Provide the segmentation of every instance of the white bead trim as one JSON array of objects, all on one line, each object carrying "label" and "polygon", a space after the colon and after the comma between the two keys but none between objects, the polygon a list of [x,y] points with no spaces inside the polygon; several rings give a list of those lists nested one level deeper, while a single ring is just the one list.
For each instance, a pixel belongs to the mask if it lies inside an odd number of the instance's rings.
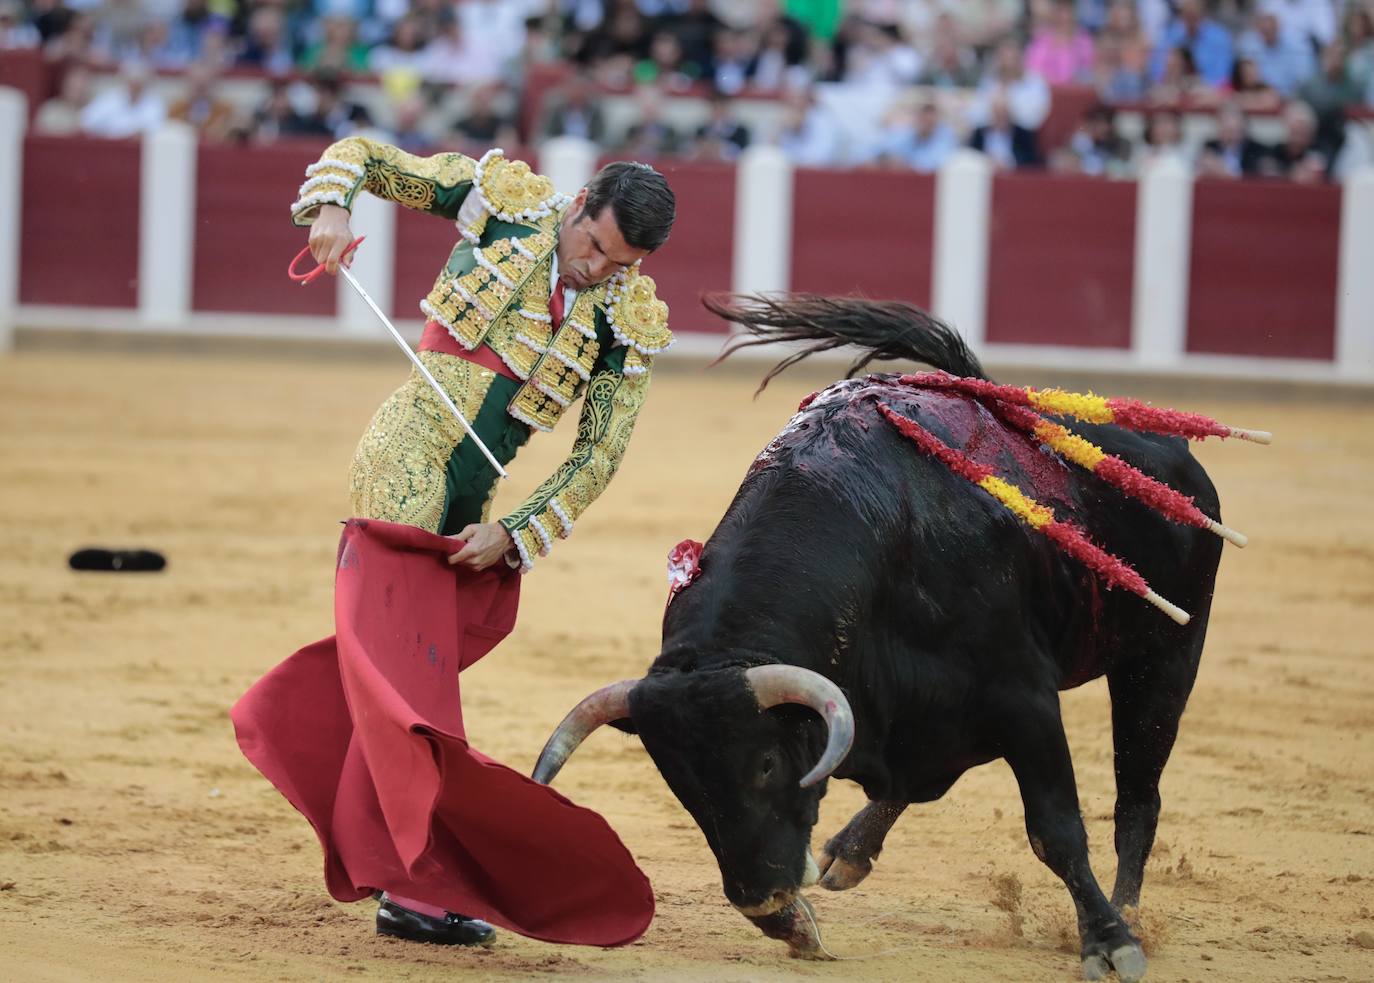
[{"label": "white bead trim", "polygon": [[517,420],[538,431],[548,433],[553,431],[552,427],[540,424],[512,405],[507,408],[507,413]]},{"label": "white bead trim", "polygon": [[455,280],[453,283],[453,289],[458,295],[488,321],[494,320],[494,316],[460,283]]},{"label": "white bead trim", "polygon": [[515,548],[520,558],[520,563],[519,568],[522,574],[530,572],[533,568],[533,561],[523,543],[518,531],[512,531],[508,530]]},{"label": "white bead trim", "polygon": [[452,338],[466,350],[473,351],[477,346],[465,340],[457,330],[455,325],[447,319],[426,300],[422,300],[419,306],[423,314],[445,328]]},{"label": "white bead trim", "polygon": [[631,376],[637,376],[642,375],[648,372],[647,366],[639,365],[625,365],[622,370],[624,375]]},{"label": "white bead trim", "polygon": [[530,383],[534,388],[548,397],[563,408],[568,407],[572,402],[544,383],[534,378]]},{"label": "white bead trim", "polygon": [[298,188],[298,197],[302,197],[320,187],[327,185],[333,185],[351,191],[356,183],[338,175],[330,174],[311,177]]},{"label": "white bead trim", "polygon": [[535,531],[541,542],[541,547],[538,554],[542,557],[547,556],[551,553],[553,544],[551,536],[537,517],[530,517],[529,524]]},{"label": "white bead trim", "polygon": [[547,354],[551,356],[573,371],[584,381],[589,381],[590,377],[590,373],[579,362],[553,347],[548,349]]},{"label": "white bead trim", "polygon": [[543,314],[522,308],[518,310],[518,314],[528,320],[551,324],[552,320],[551,314]]},{"label": "white bead trim", "polygon": [[341,207],[347,208],[347,201],[342,193],[335,191],[317,192],[299,199],[291,207],[291,214],[294,216],[318,205],[327,203],[336,204]]},{"label": "white bead trim", "polygon": [[523,369],[515,363],[513,359],[504,351],[498,351],[497,354],[506,365],[517,377],[523,381],[528,380],[529,376],[529,372]]},{"label": "white bead trim", "polygon": [[540,345],[533,339],[527,336],[522,333],[518,333],[515,337],[516,341],[522,344],[533,352],[538,356],[544,355],[548,350],[548,348]]},{"label": "white bead trim", "polygon": [[520,237],[513,237],[508,240],[512,249],[531,261],[537,260],[537,256],[520,241]]},{"label": "white bead trim", "polygon": [[593,328],[586,326],[575,320],[567,319],[564,324],[570,324],[581,335],[589,340],[596,341],[598,336]]},{"label": "white bead trim", "polygon": [[549,501],[549,507],[558,519],[562,527],[559,537],[565,539],[571,536],[574,526],[573,520],[568,515],[563,507],[556,497]]},{"label": "white bead trim", "polygon": [[305,170],[306,177],[311,177],[321,170],[332,169],[342,170],[353,175],[358,178],[362,178],[366,175],[363,166],[340,160],[327,158],[308,166]]},{"label": "white bead trim", "polygon": [[468,228],[460,226],[460,234],[463,239],[471,243],[475,246],[480,242],[480,237]]},{"label": "white bead trim", "polygon": [[487,259],[480,248],[475,247],[473,250],[474,257],[479,265],[486,270],[500,283],[508,289],[514,289],[514,283],[500,271],[496,264]]}]

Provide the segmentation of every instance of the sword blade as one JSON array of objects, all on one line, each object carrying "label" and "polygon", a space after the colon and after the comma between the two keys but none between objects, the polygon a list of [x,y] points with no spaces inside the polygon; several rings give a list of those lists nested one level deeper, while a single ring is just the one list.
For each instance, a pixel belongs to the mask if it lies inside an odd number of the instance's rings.
[{"label": "sword blade", "polygon": [[421,361],[402,336],[350,271],[341,264],[338,271],[360,296],[389,332],[396,343],[460,423],[468,436],[491,464],[501,478],[508,479],[509,475],[476,433],[461,411]]}]

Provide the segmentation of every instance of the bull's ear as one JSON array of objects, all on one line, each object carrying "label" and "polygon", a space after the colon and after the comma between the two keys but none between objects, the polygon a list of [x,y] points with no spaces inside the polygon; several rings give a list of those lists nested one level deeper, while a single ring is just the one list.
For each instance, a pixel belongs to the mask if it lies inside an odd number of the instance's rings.
[{"label": "bull's ear", "polygon": [[628,735],[637,736],[637,731],[633,722],[629,717],[608,722],[610,726]]}]

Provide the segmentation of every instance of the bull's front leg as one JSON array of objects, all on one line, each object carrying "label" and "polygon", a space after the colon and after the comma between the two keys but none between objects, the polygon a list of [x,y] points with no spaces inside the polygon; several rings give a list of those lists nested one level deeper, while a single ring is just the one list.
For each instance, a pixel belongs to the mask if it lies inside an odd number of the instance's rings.
[{"label": "bull's front leg", "polygon": [[1075,904],[1081,943],[1082,973],[1087,980],[1098,980],[1114,969],[1122,983],[1137,983],[1145,974],[1146,962],[1141,946],[1115,908],[1107,901],[1089,865],[1087,834],[1082,821],[1070,753],[1060,717],[1058,692],[1018,693],[995,713],[1003,754],[1015,773],[1023,800],[1028,837],[1033,851],[1067,886]]},{"label": "bull's front leg", "polygon": [[907,806],[905,802],[873,800],[861,809],[844,828],[826,843],[820,856],[818,865],[822,875],[819,885],[830,890],[846,890],[859,884],[872,870],[872,862],[881,851],[887,834]]}]

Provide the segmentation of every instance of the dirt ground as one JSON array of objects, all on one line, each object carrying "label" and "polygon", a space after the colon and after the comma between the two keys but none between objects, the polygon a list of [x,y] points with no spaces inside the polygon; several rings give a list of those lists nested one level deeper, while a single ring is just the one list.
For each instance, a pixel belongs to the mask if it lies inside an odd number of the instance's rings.
[{"label": "dirt ground", "polygon": [[[585,980],[1073,980],[1078,974],[1069,895],[1027,848],[1015,783],[1000,762],[969,773],[942,802],[914,809],[897,825],[871,879],[845,895],[813,891],[827,945],[847,961],[798,964],[726,906],[710,851],[635,741],[608,730],[594,735],[557,780],[561,791],[606,814],[656,886],[659,915],[644,939],[619,951],[548,946],[504,933],[492,951],[450,951],[374,938],[371,904],[337,905],[326,896],[312,830],[237,753],[226,709],[263,672],[301,645],[330,633],[333,562],[351,447],[376,405],[404,375],[396,354],[379,348],[373,358],[314,362],[298,357],[27,353],[0,358],[0,978],[19,980],[525,979],[557,974]],[[1203,669],[1164,783],[1160,836],[1143,891],[1151,981],[1374,980],[1374,404],[1209,398],[1201,391],[1170,402],[1278,434],[1272,448],[1230,442],[1199,448],[1221,492],[1228,522],[1252,536],[1250,549],[1226,551]],[[680,539],[709,535],[750,461],[806,393],[835,374],[797,371],[751,402],[754,371],[705,374],[691,367],[660,372],[625,467],[608,493],[526,583],[517,632],[465,678],[466,722],[475,745],[525,771],[562,713],[598,684],[641,673],[656,653],[667,550]],[[1110,885],[1112,784],[1106,688],[1098,681],[1063,697],[1098,878]],[[65,556],[86,544],[145,545],[166,551],[171,567],[159,576],[72,574]],[[524,450],[503,499],[508,504],[551,471],[571,440],[571,427]],[[836,782],[824,803],[817,843],[844,823],[863,800],[857,788]]]}]

